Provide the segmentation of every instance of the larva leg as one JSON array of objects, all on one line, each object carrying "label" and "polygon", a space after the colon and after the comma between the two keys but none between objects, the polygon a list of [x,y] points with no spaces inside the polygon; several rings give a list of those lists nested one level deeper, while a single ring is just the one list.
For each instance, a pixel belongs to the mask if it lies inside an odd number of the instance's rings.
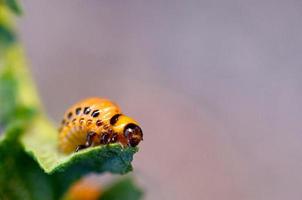
[{"label": "larva leg", "polygon": [[106,133],[102,133],[100,139],[100,143],[104,145],[109,143],[110,141],[110,135],[109,134],[105,132]]},{"label": "larva leg", "polygon": [[89,132],[88,134],[87,132],[86,140],[85,144],[79,145],[77,147],[75,151],[75,152],[79,152],[77,151],[90,147],[92,145],[93,139],[96,134],[95,132]]},{"label": "larva leg", "polygon": [[110,143],[116,143],[118,139],[118,135],[115,133],[111,136],[110,141]]}]

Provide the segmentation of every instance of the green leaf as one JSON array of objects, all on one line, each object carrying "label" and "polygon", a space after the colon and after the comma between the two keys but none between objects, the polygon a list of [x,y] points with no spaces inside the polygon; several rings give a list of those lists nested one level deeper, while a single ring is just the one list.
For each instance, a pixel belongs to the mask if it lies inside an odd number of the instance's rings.
[{"label": "green leaf", "polygon": [[92,171],[101,173],[105,171],[115,173],[123,174],[132,170],[131,162],[133,158],[133,154],[137,152],[137,148],[127,147],[129,148],[123,148],[118,144],[114,144],[89,148],[85,150],[67,155],[58,151],[58,132],[46,119],[40,118],[35,119],[33,125],[26,133],[21,136],[21,141],[24,147],[25,151],[34,157],[46,173],[52,174],[57,172],[61,172],[72,169],[82,171],[76,173],[79,174]]},{"label": "green leaf", "polygon": [[24,133],[26,125],[24,120],[23,121],[15,122],[7,128],[5,136],[0,142],[0,199],[29,200],[34,200],[47,199],[51,200],[60,199],[70,186],[74,182],[87,173],[96,172],[111,171],[114,173],[124,173],[131,169],[130,161],[132,158],[132,154],[137,150],[133,149],[122,149],[119,145],[114,145],[102,147],[97,147],[85,150],[76,154],[70,155],[67,159],[55,166],[50,174],[45,173],[43,169],[39,165],[32,157],[25,153],[21,145],[19,144],[18,137]]},{"label": "green leaf", "polygon": [[49,200],[56,200],[55,196],[56,192],[52,186],[54,183],[51,178],[51,177],[44,173],[40,168],[34,161],[34,160],[24,153],[16,138],[24,131],[24,123],[15,123],[9,127],[6,132],[6,137],[1,140],[0,151],[0,199],[3,200],[38,200],[42,199]]},{"label": "green leaf", "polygon": [[142,189],[137,186],[132,179],[133,178],[128,177],[118,181],[111,185],[109,188],[105,189],[105,190],[99,199],[102,200],[137,200],[142,199],[143,195],[143,193]]},{"label": "green leaf", "polygon": [[15,112],[17,106],[16,101],[16,90],[17,85],[16,81],[13,76],[12,71],[6,68],[5,68],[0,75],[0,100],[1,104],[0,115],[0,128],[1,126],[3,130],[6,123],[7,125]]},{"label": "green leaf", "polygon": [[9,9],[15,13],[15,14],[20,15],[22,14],[22,10],[20,5],[17,0],[3,0],[4,4],[7,5],[8,8],[11,8]]},{"label": "green leaf", "polygon": [[0,107],[1,105],[0,114],[0,133],[4,130],[6,126],[14,122],[22,120],[30,120],[34,113],[34,109],[27,107],[23,105],[19,105],[17,102],[17,82],[16,77],[15,77],[11,68],[4,68],[0,73]]},{"label": "green leaf", "polygon": [[132,170],[131,162],[133,158],[134,153],[137,152],[137,148],[122,148],[120,145],[116,144],[104,146],[100,146],[86,149],[76,153],[73,153],[69,155],[63,154],[58,151],[57,138],[58,133],[49,122],[39,117],[34,123],[34,124],[26,133],[21,136],[21,142],[23,145],[25,151],[34,158],[41,167],[47,174],[51,174],[57,184],[56,183],[58,193],[63,194],[73,182],[77,180],[86,174],[93,172],[99,173],[108,172],[122,174],[126,173]]},{"label": "green leaf", "polygon": [[3,49],[4,49],[15,42],[16,40],[16,36],[11,29],[3,25],[0,25],[0,48]]},{"label": "green leaf", "polygon": [[0,76],[0,120],[3,134],[1,135],[0,142],[0,199],[32,200],[45,199],[50,200],[55,198],[51,197],[56,193],[52,191],[54,187],[51,187],[52,181],[28,155],[24,152],[19,143],[19,137],[26,129],[33,118],[34,114],[33,109],[26,106],[18,101],[18,91],[19,87],[17,77],[12,68],[7,66],[1,69]]},{"label": "green leaf", "polygon": [[11,20],[12,14],[6,7],[13,6],[13,1],[9,0],[0,0],[0,53],[1,54],[0,56],[2,56],[5,54],[6,48],[12,45],[17,41],[17,37],[14,29],[14,25]]}]

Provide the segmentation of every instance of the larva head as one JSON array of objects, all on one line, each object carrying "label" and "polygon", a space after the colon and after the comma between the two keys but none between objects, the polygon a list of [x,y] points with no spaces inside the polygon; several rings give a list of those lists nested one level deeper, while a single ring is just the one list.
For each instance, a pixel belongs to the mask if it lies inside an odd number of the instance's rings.
[{"label": "larva head", "polygon": [[137,122],[133,119],[127,116],[120,114],[116,114],[111,118],[110,123],[115,133],[116,132],[118,134],[118,138],[119,136],[121,142],[126,144],[129,146],[134,147],[138,145],[143,139],[143,133]]}]

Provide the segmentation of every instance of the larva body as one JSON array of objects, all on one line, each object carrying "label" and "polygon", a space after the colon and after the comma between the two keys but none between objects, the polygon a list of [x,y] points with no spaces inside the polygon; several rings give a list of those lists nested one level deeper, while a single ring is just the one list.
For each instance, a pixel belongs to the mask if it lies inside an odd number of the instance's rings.
[{"label": "larva body", "polygon": [[109,100],[100,98],[88,98],[72,106],[65,112],[61,127],[59,130],[59,149],[65,153],[70,153],[90,146],[103,145],[110,143],[114,143],[118,142],[124,146],[136,146],[142,139],[143,134],[137,122],[131,118],[122,114],[120,108],[114,103]]}]

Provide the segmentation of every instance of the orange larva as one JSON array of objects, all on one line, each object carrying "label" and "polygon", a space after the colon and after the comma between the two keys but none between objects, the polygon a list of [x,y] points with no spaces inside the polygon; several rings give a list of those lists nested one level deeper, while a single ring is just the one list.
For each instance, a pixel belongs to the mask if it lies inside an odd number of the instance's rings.
[{"label": "orange larva", "polygon": [[119,143],[123,146],[129,146],[136,147],[143,138],[143,133],[137,122],[133,119],[127,116],[122,114],[120,108],[114,103],[109,100],[100,98],[88,98],[70,107],[65,113],[59,133],[59,149],[65,153],[69,153],[83,149],[91,146],[104,145],[111,143]]}]

